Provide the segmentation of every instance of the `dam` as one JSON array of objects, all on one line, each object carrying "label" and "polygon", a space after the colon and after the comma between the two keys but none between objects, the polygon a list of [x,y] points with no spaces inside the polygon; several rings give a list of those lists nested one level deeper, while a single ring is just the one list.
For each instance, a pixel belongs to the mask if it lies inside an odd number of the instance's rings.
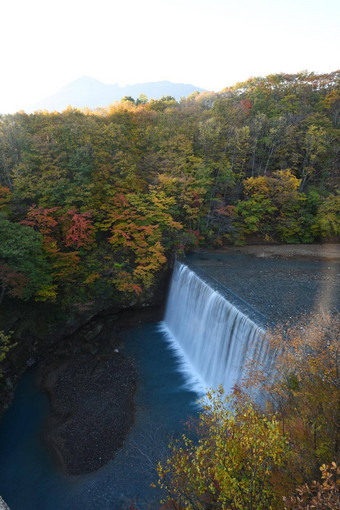
[{"label": "dam", "polygon": [[174,269],[167,303],[163,329],[179,355],[187,359],[192,368],[192,372],[205,388],[212,387],[217,389],[221,384],[228,393],[235,384],[240,383],[248,362],[255,358],[264,366],[269,366],[272,358],[267,346],[265,336],[266,318],[255,311],[243,300],[224,288],[214,289],[214,283],[207,276],[201,277],[193,270],[183,263],[177,262]]}]

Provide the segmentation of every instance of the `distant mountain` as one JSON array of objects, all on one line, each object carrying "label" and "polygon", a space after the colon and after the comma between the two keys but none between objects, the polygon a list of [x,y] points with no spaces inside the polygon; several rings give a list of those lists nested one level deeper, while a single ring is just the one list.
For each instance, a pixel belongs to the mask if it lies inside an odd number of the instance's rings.
[{"label": "distant mountain", "polygon": [[178,101],[182,96],[186,97],[195,91],[205,91],[201,88],[190,84],[173,83],[168,81],[154,82],[130,85],[122,87],[117,84],[112,85],[108,85],[89,77],[82,77],[67,85],[62,88],[54,94],[41,101],[32,106],[32,110],[37,110],[62,111],[70,105],[77,108],[88,107],[92,109],[99,107],[104,107],[117,100],[121,99],[125,96],[130,96],[137,99],[140,94],[145,94],[150,99],[159,99],[163,96],[171,95]]}]

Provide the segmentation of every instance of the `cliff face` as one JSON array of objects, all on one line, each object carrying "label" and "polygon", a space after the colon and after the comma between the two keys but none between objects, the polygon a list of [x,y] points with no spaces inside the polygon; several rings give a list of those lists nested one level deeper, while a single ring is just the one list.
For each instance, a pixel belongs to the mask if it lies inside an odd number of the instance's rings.
[{"label": "cliff face", "polygon": [[117,296],[114,300],[97,298],[90,303],[69,310],[49,304],[17,301],[8,299],[1,304],[0,330],[11,332],[12,341],[15,345],[8,353],[2,365],[3,378],[0,387],[0,417],[9,404],[18,380],[27,368],[45,359],[50,359],[62,352],[65,357],[75,355],[79,350],[79,345],[87,345],[89,350],[97,349],[91,344],[102,336],[103,324],[109,320],[113,334],[117,335],[119,328],[133,325],[139,315],[153,319],[160,320],[162,316],[162,309],[165,299],[169,275],[169,270],[163,270],[152,289],[138,296]]}]

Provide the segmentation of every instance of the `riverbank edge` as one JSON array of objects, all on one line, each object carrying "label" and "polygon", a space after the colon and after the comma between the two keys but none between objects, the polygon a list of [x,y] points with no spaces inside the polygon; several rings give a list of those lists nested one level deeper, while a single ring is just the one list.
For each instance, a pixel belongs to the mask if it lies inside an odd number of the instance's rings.
[{"label": "riverbank edge", "polygon": [[269,244],[267,245],[259,244],[240,246],[226,246],[218,248],[214,250],[200,250],[201,252],[224,253],[226,254],[241,253],[254,256],[260,258],[289,258],[305,260],[340,261],[340,243],[314,243],[312,244]]},{"label": "riverbank edge", "polygon": [[137,373],[133,361],[121,355],[122,340],[120,334],[126,329],[148,322],[157,322],[161,320],[164,312],[162,307],[123,311],[118,316],[98,317],[93,321],[87,331],[82,330],[60,344],[59,348],[48,353],[39,364],[38,369],[37,384],[41,391],[47,392],[50,402],[51,408],[44,432],[44,438],[48,449],[52,451],[59,467],[68,475],[84,475],[99,469],[113,459],[116,453],[122,446],[133,424],[135,412],[134,398],[138,383]]}]

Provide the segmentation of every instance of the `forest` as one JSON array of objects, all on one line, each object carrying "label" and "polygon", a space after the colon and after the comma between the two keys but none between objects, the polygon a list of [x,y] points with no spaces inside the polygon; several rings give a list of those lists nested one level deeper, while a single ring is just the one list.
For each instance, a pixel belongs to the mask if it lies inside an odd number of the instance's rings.
[{"label": "forest", "polygon": [[340,233],[339,208],[340,74],[336,72],[326,75],[276,75],[252,79],[216,93],[196,93],[178,102],[169,96],[149,101],[144,95],[136,100],[130,97],[99,111],[80,111],[70,108],[62,113],[38,112],[30,115],[20,112],[0,119],[0,260],[1,302],[6,295],[18,299],[52,302],[67,306],[81,306],[100,295],[139,294],[150,288],[170,253],[187,251],[198,245],[217,246],[225,243],[242,244],[252,242],[307,243],[335,239]]},{"label": "forest", "polygon": [[[270,75],[264,78],[253,78],[218,92],[195,93],[178,101],[169,96],[156,100],[128,97],[105,108],[92,111],[69,108],[61,113],[41,111],[29,115],[23,112],[0,116],[0,306],[16,303],[35,308],[48,305],[64,317],[90,310],[98,300],[126,305],[145,302],[157,286],[160,275],[176,256],[201,247],[217,247],[229,244],[338,242],[340,233],[340,71],[322,75],[310,73]],[[169,470],[159,465],[160,478],[173,497],[180,495],[183,500],[179,508],[270,508],[273,500],[293,493],[288,483],[273,493],[273,483],[279,486],[280,464],[291,462],[297,484],[312,480],[321,465],[326,487],[309,489],[286,500],[287,508],[307,508],[303,502],[326,491],[331,505],[314,508],[339,508],[331,500],[334,494],[333,473],[339,468],[331,463],[338,453],[338,429],[334,428],[334,394],[338,399],[339,389],[333,378],[335,345],[330,342],[329,324],[320,332],[315,324],[314,337],[321,337],[332,355],[330,361],[320,356],[323,352],[315,344],[310,369],[328,374],[331,387],[316,377],[305,378],[306,367],[298,366],[299,356],[288,361],[297,366],[298,379],[286,381],[286,386],[266,388],[282,406],[281,418],[263,418],[238,394],[234,397],[236,413],[246,417],[245,424],[234,432],[247,441],[252,433],[259,434],[267,455],[262,478],[251,480],[259,484],[254,493],[263,495],[261,502],[244,503],[243,495],[237,493],[232,501],[226,497],[222,487],[231,485],[225,471],[212,473],[204,455],[211,455],[211,436],[206,434],[207,427],[215,432],[214,455],[220,459],[221,434],[235,425],[231,416],[219,413],[223,407],[218,396],[214,408],[216,414],[205,415],[197,426],[202,436],[202,449],[196,452],[186,437],[187,457],[179,456],[175,445],[172,456],[172,481],[168,481]],[[18,337],[2,323],[0,327],[0,364],[15,346]],[[279,430],[285,417],[287,429],[294,430],[290,440],[300,452],[298,458],[287,450],[286,440]],[[317,432],[325,439],[330,428],[332,444],[322,441],[316,449],[307,446]],[[234,452],[239,471],[248,476],[244,458],[246,450]],[[183,479],[194,490],[195,496],[182,493]],[[313,392],[321,390],[319,408],[314,409]],[[269,471],[277,476],[268,489],[266,482]],[[200,499],[200,493],[209,494],[210,500]],[[216,425],[226,419],[224,429]],[[260,385],[258,372],[254,377]]]}]

